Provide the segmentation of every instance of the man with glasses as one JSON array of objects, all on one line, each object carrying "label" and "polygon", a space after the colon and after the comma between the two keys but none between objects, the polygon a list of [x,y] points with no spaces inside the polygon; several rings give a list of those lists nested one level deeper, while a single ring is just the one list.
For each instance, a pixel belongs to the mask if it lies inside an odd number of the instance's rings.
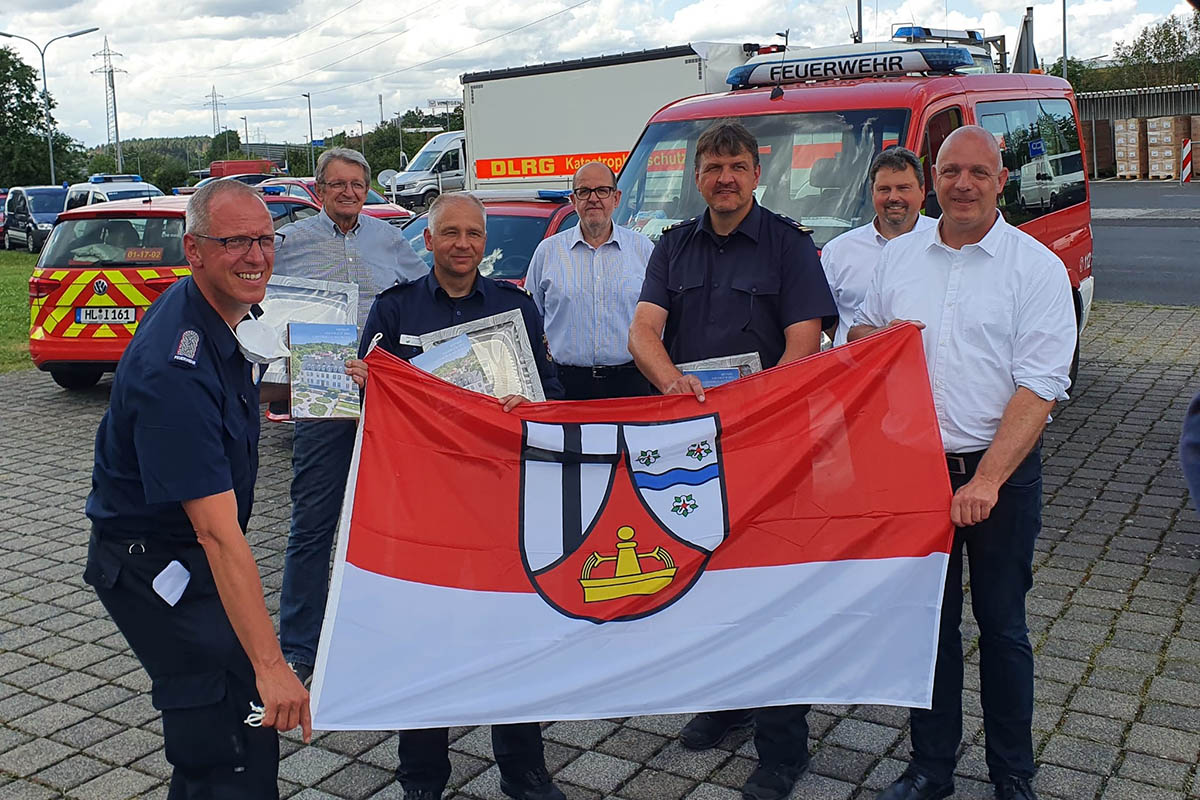
[{"label": "man with glasses", "polygon": [[312,736],[307,693],[284,659],[265,602],[258,570],[246,538],[258,466],[260,373],[241,351],[237,329],[266,291],[277,242],[270,215],[257,191],[238,182],[217,181],[201,189],[189,199],[184,244],[192,273],[168,289],[147,311],[120,362],[113,380],[111,399],[96,436],[93,486],[85,507],[93,527],[84,579],[93,588],[151,679],[153,706],[161,711],[165,756],[173,768],[169,796],[261,800],[277,799],[278,731],[302,726],[305,742]]},{"label": "man with glasses", "polygon": [[612,169],[601,162],[590,162],[574,173],[572,202],[579,218],[578,225],[543,240],[534,252],[525,282],[545,320],[546,337],[568,399],[586,399],[648,395],[649,387],[629,356],[628,333],[653,245],[646,235],[613,224],[612,217],[621,196]]},{"label": "man with glasses", "polygon": [[[336,147],[323,153],[316,164],[316,184],[323,206],[320,213],[280,229],[287,237],[276,258],[275,274],[358,285],[358,327],[360,334],[375,296],[393,284],[422,277],[428,269],[397,228],[361,212],[370,182],[370,166],[359,151]],[[296,423],[293,444],[292,521],[285,557],[280,606],[280,639],[285,657],[302,680],[311,678],[327,594],[329,561],[355,438],[356,424],[349,420],[310,420]]]}]

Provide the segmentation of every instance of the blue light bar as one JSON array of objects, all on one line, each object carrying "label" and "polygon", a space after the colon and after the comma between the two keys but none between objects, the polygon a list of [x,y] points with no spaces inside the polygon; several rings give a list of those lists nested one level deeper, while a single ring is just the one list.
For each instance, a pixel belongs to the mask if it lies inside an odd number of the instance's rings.
[{"label": "blue light bar", "polygon": [[949,72],[961,67],[971,66],[973,62],[970,52],[962,47],[947,47],[943,48],[925,48],[920,51],[929,65],[931,71],[940,72]]},{"label": "blue light bar", "polygon": [[726,83],[735,87],[746,86],[752,73],[757,65],[748,63],[732,68],[727,76]]},{"label": "blue light bar", "polygon": [[285,187],[281,186],[264,186],[259,188],[263,194],[270,195],[283,195],[285,192]]},{"label": "blue light bar", "polygon": [[143,182],[142,176],[135,174],[95,174],[89,177],[89,182],[96,184],[122,181],[137,182]]},{"label": "blue light bar", "polygon": [[539,190],[536,196],[540,199],[549,200],[563,200],[568,199],[571,195],[571,190],[567,190]]}]

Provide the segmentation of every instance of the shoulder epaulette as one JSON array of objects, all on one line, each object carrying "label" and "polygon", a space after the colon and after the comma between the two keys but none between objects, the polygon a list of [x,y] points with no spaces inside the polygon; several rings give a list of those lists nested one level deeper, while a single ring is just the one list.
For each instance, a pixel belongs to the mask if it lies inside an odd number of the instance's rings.
[{"label": "shoulder epaulette", "polygon": [[783,214],[776,212],[772,212],[778,219],[795,228],[803,233],[812,235],[813,231],[812,229],[803,225],[799,222]]},{"label": "shoulder epaulette", "polygon": [[692,218],[679,221],[665,227],[660,230],[664,234],[673,230],[699,222],[702,215],[698,215]]},{"label": "shoulder epaulette", "polygon": [[412,285],[423,278],[416,278],[418,279],[406,280],[398,280],[394,283],[381,291],[375,296],[378,297],[400,290],[404,289]]},{"label": "shoulder epaulette", "polygon": [[495,283],[502,287],[520,292],[526,296],[531,298],[532,296],[528,289],[506,280],[494,280]]}]

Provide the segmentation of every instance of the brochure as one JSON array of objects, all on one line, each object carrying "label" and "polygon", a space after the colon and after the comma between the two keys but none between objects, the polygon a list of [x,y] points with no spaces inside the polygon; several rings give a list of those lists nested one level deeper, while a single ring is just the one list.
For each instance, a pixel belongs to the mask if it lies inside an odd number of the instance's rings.
[{"label": "brochure", "polygon": [[361,405],[359,388],[345,370],[345,360],[358,357],[357,328],[354,324],[340,324],[292,322],[287,325],[290,354],[288,371],[291,385],[291,415],[293,419],[358,419]]}]

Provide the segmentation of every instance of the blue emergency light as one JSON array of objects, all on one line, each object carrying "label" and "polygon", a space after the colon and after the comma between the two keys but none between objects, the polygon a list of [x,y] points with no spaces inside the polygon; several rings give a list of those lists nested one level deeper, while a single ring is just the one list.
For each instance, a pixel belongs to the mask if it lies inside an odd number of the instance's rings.
[{"label": "blue emergency light", "polygon": [[284,187],[280,186],[264,186],[259,188],[263,194],[270,195],[284,195]]},{"label": "blue emergency light", "polygon": [[135,174],[95,174],[89,177],[89,182],[96,184],[112,182],[143,182],[142,176]]},{"label": "blue emergency light", "polygon": [[572,191],[563,189],[565,190],[538,190],[537,195],[538,199],[551,200],[566,200],[571,196]]}]

